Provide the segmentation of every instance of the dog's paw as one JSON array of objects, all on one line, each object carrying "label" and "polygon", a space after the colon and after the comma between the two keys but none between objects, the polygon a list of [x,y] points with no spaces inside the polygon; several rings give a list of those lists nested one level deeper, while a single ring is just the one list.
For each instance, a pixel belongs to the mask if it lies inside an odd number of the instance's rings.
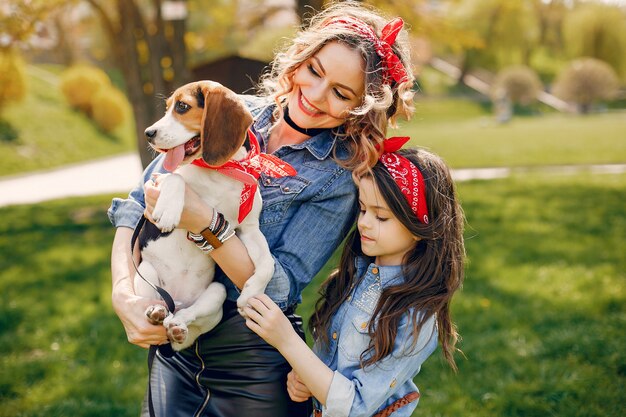
[{"label": "dog's paw", "polygon": [[156,325],[162,324],[165,319],[169,313],[166,307],[162,305],[156,304],[158,305],[152,305],[148,307],[145,313],[148,319],[151,324]]},{"label": "dog's paw", "polygon": [[154,220],[156,225],[161,231],[166,233],[174,230],[180,221],[182,210],[173,209],[163,209],[157,205],[154,210],[152,214]]},{"label": "dog's paw", "polygon": [[170,320],[163,325],[166,327],[166,332],[169,340],[174,343],[180,344],[184,343],[187,338],[188,332],[188,328],[184,323],[173,320]]},{"label": "dog's paw", "polygon": [[265,285],[258,280],[253,279],[249,279],[244,285],[240,295],[237,300],[237,305],[240,310],[247,305],[248,299],[254,296],[259,295],[263,293],[265,289]]}]

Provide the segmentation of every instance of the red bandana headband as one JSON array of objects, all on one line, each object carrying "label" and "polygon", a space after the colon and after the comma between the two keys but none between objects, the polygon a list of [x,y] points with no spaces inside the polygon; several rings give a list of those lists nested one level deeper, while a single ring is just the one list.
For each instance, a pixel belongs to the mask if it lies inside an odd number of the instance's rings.
[{"label": "red bandana headband", "polygon": [[404,23],[402,19],[398,17],[390,21],[383,27],[380,39],[376,34],[371,26],[360,20],[349,16],[335,18],[325,23],[324,27],[333,25],[351,29],[373,43],[377,54],[381,58],[383,69],[383,82],[390,85],[393,80],[400,83],[408,80],[406,70],[400,59],[394,52],[392,48],[398,34],[402,28]]},{"label": "red bandana headband", "polygon": [[208,165],[204,160],[200,158],[193,161],[192,164],[205,168],[216,170],[222,174],[238,180],[244,184],[240,199],[240,206],[238,218],[238,222],[241,223],[252,209],[255,194],[258,187],[258,179],[262,172],[271,177],[277,178],[296,175],[297,171],[288,163],[273,155],[260,152],[260,147],[256,137],[249,129],[248,134],[251,149],[243,160],[231,160],[220,166],[216,167]]},{"label": "red bandana headband", "polygon": [[408,137],[392,137],[383,141],[383,152],[380,158],[381,161],[394,180],[407,200],[412,210],[420,222],[425,224],[429,223],[426,195],[426,190],[424,180],[421,172],[410,160],[396,153],[410,138]]}]

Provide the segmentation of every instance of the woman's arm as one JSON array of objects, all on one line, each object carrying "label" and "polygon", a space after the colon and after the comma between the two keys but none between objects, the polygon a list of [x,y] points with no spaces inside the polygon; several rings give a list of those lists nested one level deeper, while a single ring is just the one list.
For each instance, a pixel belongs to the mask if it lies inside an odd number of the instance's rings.
[{"label": "woman's arm", "polygon": [[247,315],[246,325],[280,352],[290,364],[295,372],[317,400],[325,404],[334,373],[315,354],[295,331],[291,323],[276,304],[267,296],[267,295],[263,294],[249,299],[249,306],[244,308]]},{"label": "woman's arm", "polygon": [[[254,274],[254,265],[242,241],[235,235],[218,248],[213,250],[210,255],[228,277],[239,289],[243,287],[248,278]],[[211,224],[214,210],[201,199],[190,187],[185,186],[185,200],[183,212],[178,227],[195,233],[199,233]],[[159,186],[149,179],[144,185],[146,209],[144,214],[148,220],[152,221],[151,215],[160,193]]]},{"label": "woman's arm", "polygon": [[[159,300],[143,298],[135,295],[133,287],[134,268],[132,263],[130,246],[133,230],[126,227],[117,227],[112,247],[111,261],[112,283],[112,304],[125,329],[129,342],[145,348],[154,345],[165,343],[167,339],[164,327],[150,324],[146,318],[145,312],[149,305],[164,304]],[[140,262],[137,255],[135,262]]]}]

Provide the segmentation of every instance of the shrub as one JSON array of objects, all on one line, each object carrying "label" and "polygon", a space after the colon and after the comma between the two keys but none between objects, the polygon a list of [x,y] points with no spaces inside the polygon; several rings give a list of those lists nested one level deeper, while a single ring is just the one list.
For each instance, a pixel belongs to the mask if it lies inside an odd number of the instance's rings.
[{"label": "shrub", "polygon": [[101,129],[106,132],[110,132],[119,126],[124,120],[129,108],[128,102],[124,94],[120,91],[114,88],[101,88],[94,96],[92,100],[92,118]]},{"label": "shrub", "polygon": [[5,106],[10,103],[22,100],[26,94],[26,80],[24,66],[23,62],[20,57],[15,51],[9,50],[0,50],[0,113]]},{"label": "shrub", "polygon": [[106,73],[100,69],[95,67],[84,65],[78,65],[69,68],[61,74],[61,90],[70,105],[90,115],[92,114],[92,99],[101,88],[110,86],[110,81]]},{"label": "shrub", "polygon": [[542,84],[536,72],[530,68],[525,66],[514,66],[506,68],[499,72],[492,87],[492,97],[496,99],[500,98],[503,93],[514,103],[525,105],[531,104],[536,99],[537,95],[542,89]]},{"label": "shrub", "polygon": [[592,104],[598,101],[613,99],[618,94],[619,82],[616,73],[607,63],[594,58],[583,58],[574,61],[560,73],[555,82],[554,89],[554,94],[566,101],[576,103],[579,107],[579,111],[583,113],[588,113]]}]

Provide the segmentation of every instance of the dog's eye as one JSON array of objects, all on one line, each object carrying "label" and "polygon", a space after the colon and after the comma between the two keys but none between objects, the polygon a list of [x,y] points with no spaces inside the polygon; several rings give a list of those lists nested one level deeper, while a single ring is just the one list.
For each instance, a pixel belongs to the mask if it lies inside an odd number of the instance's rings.
[{"label": "dog's eye", "polygon": [[188,111],[191,107],[187,104],[181,101],[177,101],[175,105],[175,111],[180,114],[182,114]]}]

